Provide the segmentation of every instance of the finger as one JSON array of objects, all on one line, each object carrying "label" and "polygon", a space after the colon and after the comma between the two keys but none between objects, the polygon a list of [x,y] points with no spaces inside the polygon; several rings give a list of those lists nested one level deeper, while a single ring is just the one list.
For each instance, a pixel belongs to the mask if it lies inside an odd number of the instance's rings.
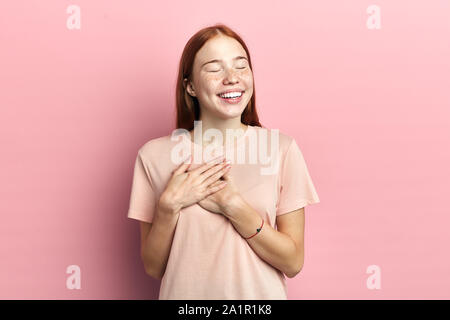
[{"label": "finger", "polygon": [[174,171],[174,175],[177,175],[183,173],[189,168],[192,163],[191,160],[192,160],[192,156],[189,156],[184,162],[180,164],[176,170]]},{"label": "finger", "polygon": [[223,180],[217,180],[217,181],[211,184],[210,187],[213,186],[224,185],[224,187],[227,183],[228,185],[228,182]]},{"label": "finger", "polygon": [[[230,182],[232,179],[230,172],[230,170],[227,170],[224,174],[223,176],[222,176],[225,181]],[[231,169],[231,166],[230,167]]]},{"label": "finger", "polygon": [[222,180],[218,180],[216,181],[210,185],[210,187],[219,185],[220,184],[224,181]]},{"label": "finger", "polygon": [[226,186],[227,182],[225,181],[216,181],[216,182],[210,185],[207,189],[207,195],[209,195],[218,191],[222,189]]},{"label": "finger", "polygon": [[194,174],[192,175],[199,175],[208,170],[212,167],[221,162],[224,160],[224,156],[223,155],[209,161],[197,168],[190,171]]},{"label": "finger", "polygon": [[211,184],[217,180],[227,172],[228,172],[231,167],[231,165],[227,164],[216,173],[207,178],[203,183],[206,185],[210,185]]},{"label": "finger", "polygon": [[198,179],[199,183],[203,183],[206,179],[224,168],[229,164],[226,162],[222,162],[217,164],[211,168],[207,170],[201,174],[200,175]]}]

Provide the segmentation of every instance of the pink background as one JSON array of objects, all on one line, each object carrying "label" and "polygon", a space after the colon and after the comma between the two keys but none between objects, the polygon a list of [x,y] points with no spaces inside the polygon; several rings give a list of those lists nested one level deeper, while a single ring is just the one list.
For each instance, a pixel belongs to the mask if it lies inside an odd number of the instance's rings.
[{"label": "pink background", "polygon": [[[262,124],[295,137],[305,157],[321,203],[306,208],[305,264],[301,273],[288,281],[289,299],[450,299],[449,217],[450,143],[450,5],[448,1],[280,1],[231,1],[214,3],[210,1],[112,1],[11,0],[0,2],[0,137],[1,141],[0,174],[0,299],[157,299],[159,283],[145,274],[139,256],[139,223],[126,217],[136,150],[148,140],[169,133],[173,129],[175,79],[180,56],[186,41],[200,28],[219,22],[225,23],[240,33],[250,49],[254,70],[257,107]],[[66,289],[66,268],[73,264],[81,267],[81,290]],[[81,7],[81,30],[68,30],[66,9],[71,3]],[[374,3],[381,8],[381,30],[371,30],[365,25],[369,15],[365,10]],[[381,289],[368,289],[366,268],[375,264],[381,269]]]}]

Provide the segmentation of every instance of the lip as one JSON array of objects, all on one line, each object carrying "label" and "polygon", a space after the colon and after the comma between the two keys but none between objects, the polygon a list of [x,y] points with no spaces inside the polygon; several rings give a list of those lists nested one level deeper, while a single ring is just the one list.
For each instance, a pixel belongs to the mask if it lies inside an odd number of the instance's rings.
[{"label": "lip", "polygon": [[242,100],[244,92],[243,92],[240,97],[235,98],[231,98],[227,99],[220,97],[220,95],[218,95],[219,99],[223,102],[224,102],[228,104],[237,104]]},{"label": "lip", "polygon": [[233,92],[245,92],[245,90],[244,89],[236,88],[235,89],[231,89],[221,92],[216,95],[220,96],[222,94]]}]

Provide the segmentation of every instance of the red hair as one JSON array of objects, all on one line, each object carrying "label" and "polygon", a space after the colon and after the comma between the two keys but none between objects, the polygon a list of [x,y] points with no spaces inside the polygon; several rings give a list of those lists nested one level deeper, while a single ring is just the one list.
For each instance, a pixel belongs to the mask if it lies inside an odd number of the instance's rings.
[{"label": "red hair", "polygon": [[[185,87],[184,79],[191,80],[191,75],[193,67],[195,55],[207,41],[217,36],[222,35],[228,36],[237,40],[242,46],[246,52],[251,70],[253,70],[249,51],[246,45],[239,35],[223,24],[217,24],[212,26],[201,29],[191,37],[185,46],[180,60],[176,88],[176,128],[181,128],[191,130],[194,128],[194,120],[199,120],[200,112],[200,107],[197,98],[188,94]],[[262,127],[259,121],[256,109],[255,100],[255,88],[253,85],[253,94],[249,102],[241,115],[241,121],[243,124]]]}]

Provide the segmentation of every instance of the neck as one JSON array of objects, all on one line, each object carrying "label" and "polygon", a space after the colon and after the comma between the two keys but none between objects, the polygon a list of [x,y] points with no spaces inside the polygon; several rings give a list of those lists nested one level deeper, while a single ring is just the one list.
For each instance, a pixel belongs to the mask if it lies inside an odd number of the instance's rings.
[{"label": "neck", "polygon": [[200,120],[195,122],[194,129],[190,131],[191,139],[193,142],[195,137],[194,135],[198,135],[196,139],[201,138],[203,146],[210,145],[208,144],[220,143],[214,141],[215,139],[213,138],[206,140],[204,136],[206,131],[210,129],[215,129],[220,131],[222,138],[222,145],[226,145],[227,133],[226,135],[227,130],[236,130],[236,136],[233,138],[237,139],[246,133],[248,126],[240,122],[240,116],[239,118],[229,119],[224,120],[222,119],[208,120],[200,118]]}]

